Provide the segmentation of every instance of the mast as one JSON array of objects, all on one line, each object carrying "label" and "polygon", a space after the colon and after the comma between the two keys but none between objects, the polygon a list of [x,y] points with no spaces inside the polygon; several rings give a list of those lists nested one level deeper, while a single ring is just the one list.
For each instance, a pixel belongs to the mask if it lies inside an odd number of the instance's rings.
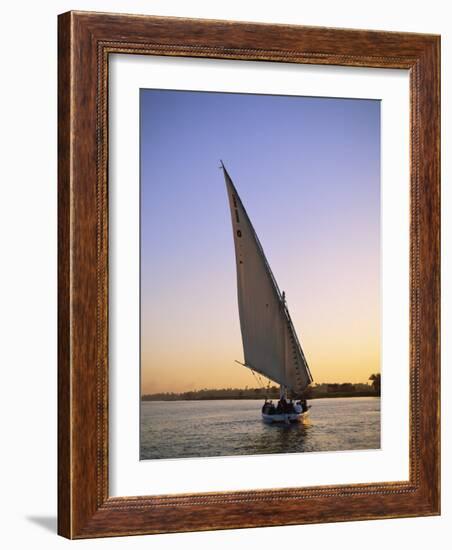
[{"label": "mast", "polygon": [[[286,325],[282,324],[283,336],[284,345],[283,350],[284,351],[283,355],[284,373],[285,378],[286,376],[287,353],[287,349],[285,338],[285,326]],[[280,387],[280,400],[288,398],[287,397],[287,390],[285,385],[281,384]],[[284,310],[285,308],[286,300],[285,295],[285,291],[283,291],[281,297],[281,305]]]}]

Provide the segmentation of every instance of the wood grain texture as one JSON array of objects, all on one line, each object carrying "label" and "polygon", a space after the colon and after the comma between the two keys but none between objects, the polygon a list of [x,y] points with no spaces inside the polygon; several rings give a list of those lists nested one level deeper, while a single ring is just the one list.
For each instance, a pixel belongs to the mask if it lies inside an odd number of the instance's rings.
[{"label": "wood grain texture", "polygon": [[[70,538],[234,528],[439,514],[439,317],[440,313],[439,158],[439,37],[430,35],[258,24],[96,13],[70,12],[59,16],[59,164],[59,268],[58,275],[59,297],[58,335],[59,339],[58,532]],[[409,69],[411,113],[410,346],[410,481],[374,484],[141,497],[108,497],[108,86],[108,57],[113,53],[201,57]]]},{"label": "wood grain texture", "polygon": [[[71,221],[70,208],[70,138],[71,128],[70,119],[71,105],[70,62],[69,54],[70,50],[70,33],[59,32],[58,39],[58,118],[59,122],[58,129],[58,524],[59,532],[69,534],[71,530],[70,523],[70,515],[66,511],[71,509],[71,452],[70,448],[71,430],[70,389],[70,302],[71,298],[69,269],[70,265],[70,225]],[[67,25],[70,15],[65,13],[60,20],[60,25]]]}]

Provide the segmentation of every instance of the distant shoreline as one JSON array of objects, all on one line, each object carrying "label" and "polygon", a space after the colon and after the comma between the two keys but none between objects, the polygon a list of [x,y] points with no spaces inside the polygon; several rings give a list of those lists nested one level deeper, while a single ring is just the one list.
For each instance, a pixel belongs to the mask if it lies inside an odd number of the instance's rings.
[{"label": "distant shoreline", "polygon": [[[265,396],[254,396],[250,395],[238,396],[215,396],[205,397],[201,396],[185,397],[176,397],[169,395],[167,397],[160,395],[144,395],[140,397],[142,402],[160,402],[183,401],[208,401],[231,400],[261,400],[265,399]],[[356,391],[358,392],[347,392],[321,393],[307,397],[308,401],[325,398],[337,398],[380,397],[380,394],[373,391],[363,392]],[[278,396],[268,396],[268,398],[273,400],[278,399]]]}]

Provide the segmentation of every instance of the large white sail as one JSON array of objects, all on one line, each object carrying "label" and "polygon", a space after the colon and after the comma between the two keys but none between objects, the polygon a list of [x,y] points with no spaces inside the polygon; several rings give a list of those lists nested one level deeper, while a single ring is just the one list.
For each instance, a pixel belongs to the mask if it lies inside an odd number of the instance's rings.
[{"label": "large white sail", "polygon": [[237,272],[238,302],[245,361],[245,365],[293,391],[296,395],[301,394],[312,381],[312,378],[283,297],[278,287],[258,238],[235,187],[227,171],[223,165],[224,175],[229,199],[235,248]]}]

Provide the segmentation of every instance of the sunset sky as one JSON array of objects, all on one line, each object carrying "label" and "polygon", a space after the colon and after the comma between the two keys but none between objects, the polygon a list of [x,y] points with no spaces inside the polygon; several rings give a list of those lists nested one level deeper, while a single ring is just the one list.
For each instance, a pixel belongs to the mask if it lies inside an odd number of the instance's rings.
[{"label": "sunset sky", "polygon": [[244,360],[238,312],[234,250],[229,208],[220,159],[224,162],[256,230],[280,289],[286,292],[287,304],[315,382],[366,382],[371,373],[380,371],[380,105],[378,100],[340,99],[148,90],[141,90],[141,361],[142,393],[210,388],[257,386],[251,372],[233,361]]}]

